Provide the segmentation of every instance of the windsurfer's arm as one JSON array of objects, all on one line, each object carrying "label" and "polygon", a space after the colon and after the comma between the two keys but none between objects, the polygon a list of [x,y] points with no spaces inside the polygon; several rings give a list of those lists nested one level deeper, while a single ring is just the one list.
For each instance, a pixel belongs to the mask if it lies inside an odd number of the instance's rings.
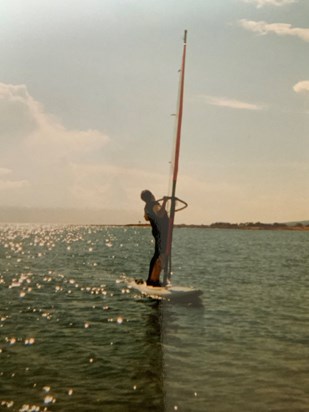
[{"label": "windsurfer's arm", "polygon": [[163,197],[163,201],[161,205],[157,204],[155,205],[153,209],[157,216],[162,217],[166,212],[166,208],[165,210],[166,204],[169,198],[167,197]]}]

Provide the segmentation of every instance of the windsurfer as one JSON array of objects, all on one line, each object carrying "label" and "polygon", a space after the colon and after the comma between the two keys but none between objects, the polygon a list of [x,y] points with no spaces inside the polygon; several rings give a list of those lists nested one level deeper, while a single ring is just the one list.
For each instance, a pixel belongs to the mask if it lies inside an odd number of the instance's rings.
[{"label": "windsurfer", "polygon": [[141,198],[146,204],[144,210],[144,214],[145,220],[150,222],[152,228],[152,232],[155,242],[155,250],[149,266],[149,272],[146,284],[153,286],[161,286],[160,281],[160,277],[161,271],[164,267],[165,263],[165,255],[168,232],[169,218],[165,209],[166,203],[169,197],[164,197],[161,205],[156,199],[154,195],[148,190],[144,190],[141,194]]}]

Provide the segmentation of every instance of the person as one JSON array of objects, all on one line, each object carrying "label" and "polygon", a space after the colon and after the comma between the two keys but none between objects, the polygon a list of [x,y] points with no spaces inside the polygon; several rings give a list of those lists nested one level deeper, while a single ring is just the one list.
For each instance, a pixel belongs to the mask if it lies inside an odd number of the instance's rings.
[{"label": "person", "polygon": [[155,247],[154,254],[150,262],[148,277],[146,283],[152,286],[161,286],[160,281],[160,275],[165,263],[165,253],[166,249],[168,232],[169,218],[165,209],[168,197],[164,197],[163,200],[162,205],[156,200],[154,195],[148,190],[143,190],[141,193],[141,198],[146,204],[144,210],[144,214],[145,220],[150,222],[152,228],[152,232],[155,242]]}]

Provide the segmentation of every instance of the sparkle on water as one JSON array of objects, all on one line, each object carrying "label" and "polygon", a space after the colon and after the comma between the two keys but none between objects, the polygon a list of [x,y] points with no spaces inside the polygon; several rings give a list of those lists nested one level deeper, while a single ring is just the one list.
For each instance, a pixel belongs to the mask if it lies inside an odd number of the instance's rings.
[{"label": "sparkle on water", "polygon": [[308,386],[308,317],[309,309],[308,258],[309,242],[307,233],[254,233],[196,230],[181,230],[175,233],[174,270],[180,283],[204,289],[201,305],[178,305],[148,300],[129,288],[123,280],[127,276],[145,278],[153,248],[150,229],[64,226],[2,225],[0,232],[0,408],[21,412],[50,412],[55,411],[78,412],[117,411],[156,412],[171,411],[202,412],[206,410],[220,412],[251,410],[265,411],[272,410],[305,412],[309,410]]}]

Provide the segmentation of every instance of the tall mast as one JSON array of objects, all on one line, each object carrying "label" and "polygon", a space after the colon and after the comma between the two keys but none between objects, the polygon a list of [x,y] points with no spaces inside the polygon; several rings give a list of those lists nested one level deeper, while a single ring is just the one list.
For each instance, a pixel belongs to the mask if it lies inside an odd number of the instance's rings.
[{"label": "tall mast", "polygon": [[186,52],[187,40],[187,29],[184,32],[184,41],[183,48],[182,63],[180,73],[180,78],[179,93],[177,113],[177,120],[176,137],[174,158],[173,167],[172,188],[171,197],[170,216],[168,231],[166,254],[166,259],[164,273],[164,285],[170,280],[171,274],[171,256],[172,244],[174,221],[176,206],[176,189],[178,172],[179,160],[180,149],[181,135],[182,124],[183,108],[184,88],[185,70]]}]

